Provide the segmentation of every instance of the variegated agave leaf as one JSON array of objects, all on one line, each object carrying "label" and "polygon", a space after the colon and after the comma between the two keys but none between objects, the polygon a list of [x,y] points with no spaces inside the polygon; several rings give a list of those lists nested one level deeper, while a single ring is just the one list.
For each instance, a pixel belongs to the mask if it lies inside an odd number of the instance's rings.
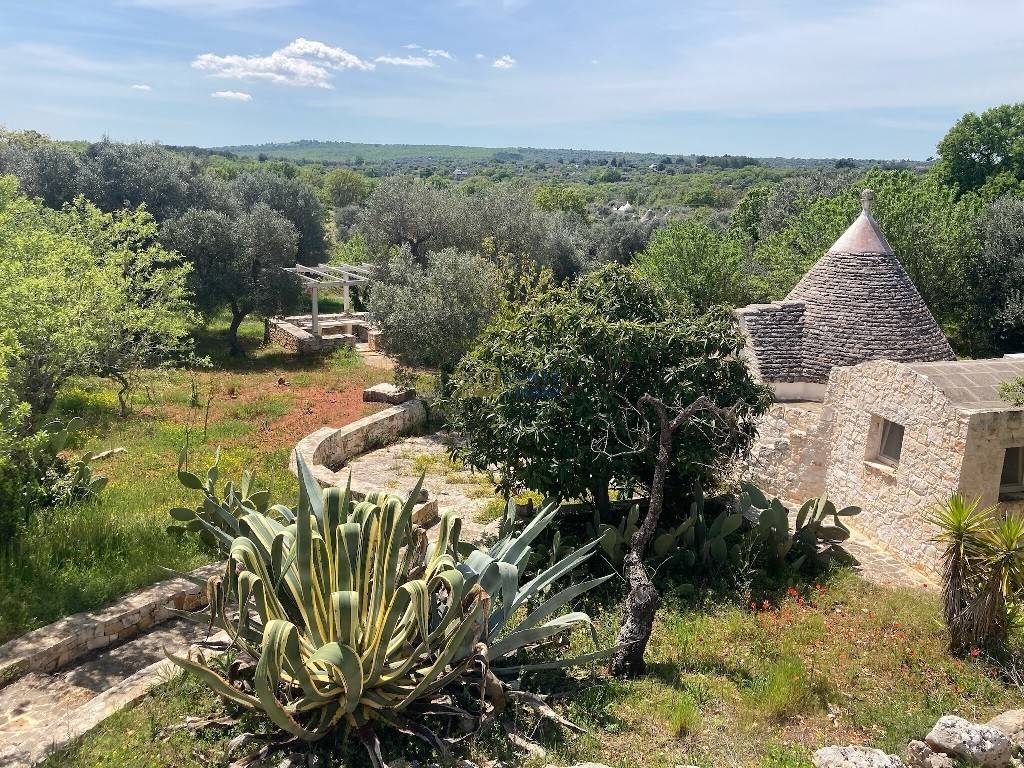
[{"label": "variegated agave leaf", "polygon": [[[520,576],[524,571],[531,552],[531,545],[558,513],[558,504],[550,504],[539,512],[519,533],[510,532],[496,542],[487,550],[479,550],[469,555],[459,567],[470,583],[478,584],[494,598],[485,638],[495,673],[515,675],[540,668],[553,668],[550,663],[512,664],[509,659],[520,651],[540,644],[580,627],[589,628],[595,647],[598,639],[590,616],[582,612],[561,613],[573,600],[611,578],[611,574],[566,587],[549,597],[549,588],[595,554],[602,541],[597,538],[544,568],[529,582],[520,585]],[[564,667],[592,663],[608,656],[614,649],[605,649],[573,658],[560,660],[553,666]]]},{"label": "variegated agave leaf", "polygon": [[[195,527],[217,537],[228,556],[222,575],[209,581],[210,608],[184,616],[224,629],[236,647],[257,661],[251,687],[242,689],[201,658],[169,657],[233,703],[262,712],[282,730],[304,740],[317,740],[344,726],[371,747],[372,722],[385,722],[436,744],[437,738],[402,713],[444,712],[437,699],[451,685],[476,686],[489,665],[579,626],[593,627],[586,613],[564,612],[575,598],[609,578],[597,578],[553,592],[550,587],[595,553],[597,540],[556,561],[526,584],[519,585],[534,541],[557,511],[546,507],[517,534],[511,532],[487,550],[473,550],[462,558],[461,519],[450,510],[442,514],[433,544],[410,522],[422,479],[405,501],[382,491],[357,502],[348,487],[322,490],[299,456],[300,493],[296,508],[251,503],[254,493],[249,480],[228,487],[223,500],[215,494],[216,472],[209,473],[205,482],[191,474],[185,483],[202,491],[212,519],[197,514]],[[526,668],[502,663],[495,667],[512,675],[530,668],[550,668],[594,661],[608,653],[604,651]],[[466,719],[466,711],[449,706],[451,716]]]},{"label": "variegated agave leaf", "polygon": [[[471,650],[485,630],[487,594],[467,582],[446,551],[438,548],[426,559],[419,578],[410,578],[409,545],[417,543],[410,520],[418,486],[407,501],[378,493],[372,501],[355,502],[347,488],[322,491],[300,458],[300,501],[294,512],[271,514],[247,506],[237,518],[237,534],[230,541],[224,573],[211,593],[211,609],[191,616],[224,629],[236,645],[257,660],[253,693],[243,692],[203,661],[170,656],[176,663],[197,673],[216,691],[236,703],[265,713],[280,728],[303,740],[318,740],[342,724],[358,728],[388,712],[394,717],[413,702],[433,695],[459,676]],[[443,538],[451,542],[458,526],[449,516],[442,527]]]}]

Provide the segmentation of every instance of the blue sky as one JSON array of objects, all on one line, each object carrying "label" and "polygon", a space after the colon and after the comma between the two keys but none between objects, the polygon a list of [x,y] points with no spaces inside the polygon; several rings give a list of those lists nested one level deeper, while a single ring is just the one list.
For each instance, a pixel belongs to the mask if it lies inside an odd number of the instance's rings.
[{"label": "blue sky", "polygon": [[0,0],[0,125],[14,129],[34,128],[60,138],[144,140],[205,146],[303,139],[586,148],[664,152],[836,157],[925,158],[961,113],[1024,98],[1024,3],[1013,1],[940,2],[936,0],[737,2],[718,0],[370,0],[34,0]]}]

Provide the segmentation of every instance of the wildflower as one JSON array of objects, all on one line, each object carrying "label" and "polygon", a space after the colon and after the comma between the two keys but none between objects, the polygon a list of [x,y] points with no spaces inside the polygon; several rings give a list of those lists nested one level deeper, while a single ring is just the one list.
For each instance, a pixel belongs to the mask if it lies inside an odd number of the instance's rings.
[{"label": "wildflower", "polygon": [[796,589],[792,586],[787,589],[787,594],[791,597],[796,597],[798,593]]},{"label": "wildflower", "polygon": [[978,657],[980,652],[978,648],[972,648],[970,652],[970,656],[973,658],[977,658]]}]

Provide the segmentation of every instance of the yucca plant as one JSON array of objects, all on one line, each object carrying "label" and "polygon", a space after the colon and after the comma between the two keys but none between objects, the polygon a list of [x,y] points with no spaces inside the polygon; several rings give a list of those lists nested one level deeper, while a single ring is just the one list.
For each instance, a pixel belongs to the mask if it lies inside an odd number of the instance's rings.
[{"label": "yucca plant", "polygon": [[965,652],[974,644],[975,636],[970,626],[968,610],[974,596],[976,573],[984,556],[984,535],[991,525],[996,507],[991,506],[979,509],[979,499],[969,500],[962,494],[953,494],[945,503],[934,508],[928,521],[938,529],[935,541],[945,546],[943,557],[943,613],[950,637],[950,650],[957,653]]},{"label": "yucca plant", "polygon": [[[181,481],[204,492],[202,510],[188,524],[207,533],[228,551],[223,575],[209,581],[210,609],[183,615],[224,629],[244,655],[257,662],[243,675],[235,664],[226,678],[200,655],[171,659],[196,674],[227,700],[265,714],[275,725],[300,740],[315,741],[335,732],[355,733],[366,746],[375,767],[384,765],[373,724],[383,723],[421,737],[444,753],[448,744],[422,721],[425,716],[451,717],[474,728],[505,707],[505,699],[519,696],[500,680],[527,670],[585,663],[601,654],[529,664],[515,662],[515,656],[592,622],[585,613],[558,614],[574,598],[605,580],[596,579],[569,587],[540,602],[536,596],[593,554],[597,541],[579,549],[521,585],[532,542],[554,516],[555,508],[544,509],[518,533],[508,533],[487,550],[473,549],[463,558],[459,516],[447,510],[441,517],[437,540],[428,545],[425,532],[410,523],[420,483],[405,501],[386,493],[373,493],[357,503],[347,488],[321,489],[299,457],[299,503],[294,510],[280,504],[260,510],[235,492],[217,496],[215,471],[203,482],[192,474]],[[459,704],[471,698],[484,703],[474,712]],[[543,715],[547,705],[530,702]]]},{"label": "yucca plant", "polygon": [[983,642],[997,648],[1006,644],[1013,619],[1016,615],[1016,604],[1024,581],[1024,516],[1012,513],[984,532],[981,538],[982,548],[981,558],[982,572],[977,593],[971,601],[966,612],[967,623],[978,645]]}]

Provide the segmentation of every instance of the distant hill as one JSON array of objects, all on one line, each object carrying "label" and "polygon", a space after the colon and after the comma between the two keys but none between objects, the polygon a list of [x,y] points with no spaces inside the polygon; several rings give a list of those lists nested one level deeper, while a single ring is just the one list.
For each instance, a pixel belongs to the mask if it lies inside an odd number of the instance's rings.
[{"label": "distant hill", "polygon": [[[692,165],[704,162],[709,156],[691,154],[683,155],[666,155],[657,153],[620,152],[600,150],[554,149],[519,147],[492,148],[444,145],[379,144],[333,141],[302,140],[291,142],[228,146],[212,148],[214,152],[225,152],[246,157],[347,165],[376,164],[390,164],[407,167],[446,165],[477,165],[493,162],[503,162],[527,165],[559,163],[600,164],[619,158],[634,166],[651,164],[669,159],[673,162],[684,162]],[[837,159],[795,158],[754,158],[725,155],[714,157],[716,165],[734,167],[757,164],[769,167],[810,168],[833,166]],[[868,167],[882,162],[877,160],[853,160],[853,165]]]}]

